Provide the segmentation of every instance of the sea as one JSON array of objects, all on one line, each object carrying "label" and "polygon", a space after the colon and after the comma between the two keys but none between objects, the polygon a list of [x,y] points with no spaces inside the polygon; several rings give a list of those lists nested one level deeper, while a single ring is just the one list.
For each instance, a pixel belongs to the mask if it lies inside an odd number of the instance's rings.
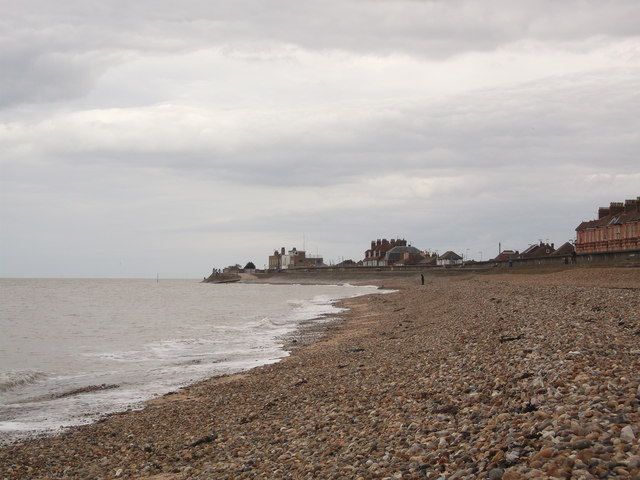
[{"label": "sea", "polygon": [[254,284],[248,283],[211,284],[191,280],[134,279],[0,279],[0,443],[8,443],[28,437],[55,434],[70,426],[92,423],[110,413],[141,408],[145,401],[211,377],[241,372],[257,366],[276,362],[289,354],[283,347],[285,339],[303,324],[329,321],[342,311],[335,304],[340,299],[381,292],[375,286]]}]

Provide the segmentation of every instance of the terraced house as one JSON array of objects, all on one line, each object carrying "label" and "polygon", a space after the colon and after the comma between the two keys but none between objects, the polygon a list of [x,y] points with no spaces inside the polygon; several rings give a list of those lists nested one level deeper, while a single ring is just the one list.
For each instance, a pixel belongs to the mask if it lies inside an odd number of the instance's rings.
[{"label": "terraced house", "polygon": [[630,199],[623,202],[612,202],[609,207],[601,207],[598,211],[598,219],[582,222],[576,229],[576,253],[580,254],[591,253],[636,250],[640,250],[640,196],[635,199]]},{"label": "terraced house", "polygon": [[365,257],[362,262],[363,266],[387,266],[388,262],[386,256],[390,250],[396,247],[406,247],[408,242],[404,239],[391,239],[390,241],[386,239],[379,239],[371,241],[371,248],[365,251]]}]

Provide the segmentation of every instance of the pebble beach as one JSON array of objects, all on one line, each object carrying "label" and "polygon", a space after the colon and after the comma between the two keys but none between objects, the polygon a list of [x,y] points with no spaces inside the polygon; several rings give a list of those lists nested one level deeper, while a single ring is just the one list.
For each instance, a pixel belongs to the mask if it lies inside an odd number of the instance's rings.
[{"label": "pebble beach", "polygon": [[306,327],[289,341],[292,354],[278,363],[259,367],[244,373],[211,379],[147,403],[144,409],[111,415],[95,424],[72,428],[54,437],[38,438],[0,447],[0,479],[89,479],[144,478],[159,480],[198,479],[465,479],[640,478],[640,268],[577,268],[551,273],[471,274],[444,276],[426,274],[425,286],[417,277],[387,278],[377,284],[398,291],[341,301],[348,311],[331,323]]}]

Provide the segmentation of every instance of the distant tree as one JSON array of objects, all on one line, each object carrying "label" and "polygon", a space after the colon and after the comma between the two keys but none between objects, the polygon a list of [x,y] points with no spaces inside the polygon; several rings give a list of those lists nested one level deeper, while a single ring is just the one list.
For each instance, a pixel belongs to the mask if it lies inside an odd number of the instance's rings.
[{"label": "distant tree", "polygon": [[339,263],[337,266],[355,266],[356,264],[357,263],[350,259],[346,260],[345,260]]},{"label": "distant tree", "polygon": [[256,268],[255,264],[251,261],[247,263],[244,268],[246,270],[255,270]]}]

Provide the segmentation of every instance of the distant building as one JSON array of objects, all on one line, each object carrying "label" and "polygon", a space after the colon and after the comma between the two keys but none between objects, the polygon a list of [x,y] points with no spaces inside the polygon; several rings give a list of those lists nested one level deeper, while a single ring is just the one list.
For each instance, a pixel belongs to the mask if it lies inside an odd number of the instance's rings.
[{"label": "distant building", "polygon": [[268,269],[271,270],[279,270],[281,269],[282,261],[282,257],[285,253],[285,249],[286,248],[282,247],[282,251],[275,250],[273,255],[269,256],[268,261]]},{"label": "distant building", "polygon": [[438,255],[436,253],[432,253],[427,251],[425,251],[424,257],[419,263],[420,265],[427,266],[436,266],[437,264]]},{"label": "distant building", "polygon": [[567,242],[557,249],[556,250],[553,242],[551,244],[540,241],[539,243],[531,245],[521,253],[519,251],[506,249],[501,251],[498,256],[492,259],[493,262],[506,262],[521,259],[528,259],[545,257],[550,256],[569,256],[575,251],[575,247],[571,242]]},{"label": "distant building", "polygon": [[640,196],[635,199],[630,199],[623,202],[612,202],[609,207],[601,207],[598,211],[598,219],[582,222],[576,229],[576,253],[581,254],[613,251],[636,250],[640,249]]},{"label": "distant building", "polygon": [[425,257],[424,253],[415,247],[409,246],[395,246],[386,252],[384,259],[387,265],[415,265],[421,262]]},{"label": "distant building", "polygon": [[437,264],[442,266],[457,265],[463,263],[463,257],[459,255],[452,251],[447,251],[442,255],[438,257]]},{"label": "distant building", "polygon": [[575,246],[570,242],[566,242],[552,253],[555,256],[566,255],[570,255],[575,252]]},{"label": "distant building", "polygon": [[497,257],[491,260],[494,261],[504,261],[513,260],[519,258],[519,254],[520,255],[518,251],[510,250],[506,249],[508,250],[502,250]]},{"label": "distant building", "polygon": [[285,251],[285,247],[282,247],[280,252],[276,250],[273,255],[269,256],[269,269],[274,270],[309,267],[319,267],[324,266],[323,259],[321,256],[307,256],[305,251],[298,251],[295,247],[287,252]]},{"label": "distant building", "polygon": [[548,256],[554,253],[555,249],[553,243],[549,244],[541,241],[537,244],[531,245],[520,254],[520,258],[534,258]]},{"label": "distant building", "polygon": [[403,239],[391,239],[390,241],[386,239],[378,239],[371,242],[371,248],[365,251],[365,257],[361,264],[364,266],[384,266],[388,265],[387,261],[385,258],[388,251],[395,247],[407,247],[407,241]]}]

